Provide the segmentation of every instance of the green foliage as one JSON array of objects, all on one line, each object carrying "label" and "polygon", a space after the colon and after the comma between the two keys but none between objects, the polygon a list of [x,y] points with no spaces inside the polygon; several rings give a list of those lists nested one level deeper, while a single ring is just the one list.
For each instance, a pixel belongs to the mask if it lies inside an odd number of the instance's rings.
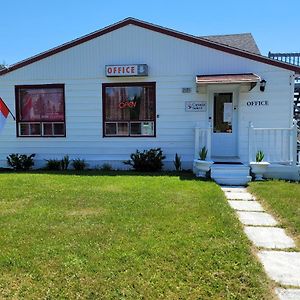
[{"label": "green foliage", "polygon": [[181,156],[179,156],[176,152],[175,157],[175,158],[173,162],[175,167],[176,171],[181,171],[182,169]]},{"label": "green foliage", "polygon": [[100,168],[101,171],[109,171],[113,170],[112,166],[108,163],[104,163]]},{"label": "green foliage", "polygon": [[139,173],[137,177],[131,172],[118,172],[119,176],[99,175],[99,171],[75,172],[70,170],[67,174],[52,174],[44,173],[0,174],[1,190],[1,199],[0,203],[1,219],[0,233],[1,239],[0,269],[1,275],[1,287],[0,298],[5,299],[185,299],[261,300],[275,299],[261,266],[254,256],[250,244],[244,234],[238,220],[228,204],[221,189],[213,182],[197,180],[190,174],[183,174],[184,178],[171,173],[149,176]]},{"label": "green foliage", "polygon": [[205,146],[203,147],[202,147],[199,153],[199,156],[201,160],[206,160],[207,155],[208,151]]},{"label": "green foliage", "polygon": [[65,155],[61,160],[57,159],[50,159],[45,161],[47,161],[45,169],[54,171],[63,170],[67,170],[70,163],[69,156],[67,155]]},{"label": "green foliage", "polygon": [[35,154],[27,155],[23,154],[19,155],[18,153],[14,153],[7,156],[7,162],[10,167],[17,171],[22,170],[26,170],[24,171],[31,169],[34,164],[33,158],[35,157]]},{"label": "green foliage", "polygon": [[84,170],[87,166],[85,161],[86,160],[82,159],[77,158],[79,159],[75,159],[72,161],[72,165],[75,170],[78,171]]},{"label": "green foliage", "polygon": [[46,160],[46,165],[45,169],[53,171],[61,170],[61,161],[57,159],[48,159],[50,160]]},{"label": "green foliage", "polygon": [[299,182],[289,182],[281,180],[266,180],[268,181],[253,182],[249,183],[250,192],[254,194],[257,198],[262,201],[263,206],[272,213],[278,216],[281,224],[284,228],[288,228],[290,233],[294,234],[297,246],[300,247],[300,186]]},{"label": "green foliage", "polygon": [[63,170],[67,170],[70,163],[70,160],[68,155],[66,155],[61,159],[60,163],[61,165],[61,169]]},{"label": "green foliage", "polygon": [[264,156],[265,156],[263,151],[259,150],[258,152],[257,150],[256,157],[256,162],[262,162],[264,158]]},{"label": "green foliage", "polygon": [[138,150],[136,150],[136,153],[132,153],[130,156],[131,160],[124,161],[124,164],[129,165],[131,165],[136,171],[143,172],[150,172],[161,171],[163,166],[163,161],[165,157],[161,148],[153,148],[149,150],[144,150],[141,152]]},{"label": "green foliage", "polygon": [[0,64],[0,70],[5,68],[5,62],[1,63]]}]

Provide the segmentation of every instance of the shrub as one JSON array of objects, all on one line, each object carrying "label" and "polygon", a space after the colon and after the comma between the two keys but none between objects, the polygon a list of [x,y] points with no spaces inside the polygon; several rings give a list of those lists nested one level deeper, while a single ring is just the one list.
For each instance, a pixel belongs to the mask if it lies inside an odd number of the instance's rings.
[{"label": "shrub", "polygon": [[48,170],[56,171],[61,169],[61,161],[57,159],[48,159],[50,160],[45,160],[47,161],[45,169],[46,168]]},{"label": "shrub", "polygon": [[182,169],[181,156],[179,156],[176,152],[175,157],[175,158],[173,162],[175,167],[176,171],[181,171]]},{"label": "shrub", "polygon": [[206,160],[207,155],[208,151],[205,146],[203,147],[202,147],[199,153],[199,156],[201,160]]},{"label": "shrub", "polygon": [[130,155],[131,160],[124,161],[124,164],[129,165],[131,165],[136,171],[143,172],[150,172],[159,171],[162,169],[163,165],[163,161],[165,158],[161,149],[162,148],[155,148],[148,150],[143,150],[145,151],[141,152],[138,150]]},{"label": "shrub", "polygon": [[109,171],[113,170],[112,166],[108,163],[104,163],[100,168],[101,171]]},{"label": "shrub", "polygon": [[67,170],[70,163],[70,160],[68,155],[66,155],[61,159],[60,163],[61,165],[61,169],[63,170]]},{"label": "shrub", "polygon": [[74,159],[72,163],[73,168],[77,171],[80,171],[85,169],[87,165],[86,164],[84,159],[81,159],[77,158],[79,159]]},{"label": "shrub", "polygon": [[23,154],[19,155],[18,153],[14,153],[7,156],[7,161],[8,165],[12,167],[15,170],[29,170],[34,164],[33,158],[35,157],[35,154],[27,155]]},{"label": "shrub", "polygon": [[264,158],[264,156],[265,156],[263,151],[259,150],[258,152],[257,150],[256,157],[256,162],[262,162]]}]

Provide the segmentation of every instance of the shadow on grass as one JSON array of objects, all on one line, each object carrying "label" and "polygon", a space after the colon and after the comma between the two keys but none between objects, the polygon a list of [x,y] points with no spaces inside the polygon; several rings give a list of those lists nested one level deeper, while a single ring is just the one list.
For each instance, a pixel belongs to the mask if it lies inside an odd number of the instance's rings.
[{"label": "shadow on grass", "polygon": [[130,170],[115,170],[111,171],[93,170],[89,170],[77,171],[73,170],[59,171],[51,171],[42,169],[26,171],[15,171],[11,169],[7,168],[0,168],[0,174],[41,174],[65,176],[113,176],[111,177],[118,176],[132,176],[137,177],[135,176],[152,177],[179,177],[180,180],[208,181],[212,181],[210,179],[202,178],[201,179],[197,177],[190,171],[183,171],[179,172],[173,171],[149,172],[138,172]]}]

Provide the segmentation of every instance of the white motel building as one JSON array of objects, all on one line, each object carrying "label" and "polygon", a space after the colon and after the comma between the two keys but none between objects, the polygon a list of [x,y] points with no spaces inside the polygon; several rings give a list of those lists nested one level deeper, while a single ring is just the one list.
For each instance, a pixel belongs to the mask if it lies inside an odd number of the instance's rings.
[{"label": "white motel building", "polygon": [[[249,162],[254,161],[257,150],[262,150],[269,165],[265,177],[299,179],[299,166],[297,162],[297,128],[293,121],[293,102],[294,80],[300,73],[300,67],[267,58],[261,55],[251,34],[198,37],[128,17],[124,20],[0,70],[0,96],[16,117],[15,121],[10,117],[0,137],[0,167],[7,167],[6,158],[11,153],[36,154],[35,167],[43,167],[46,159],[55,158],[60,159],[65,155],[86,160],[90,167],[99,166],[107,162],[117,169],[128,168],[122,163],[137,149],[141,150],[160,147],[166,156],[165,169],[174,169],[173,162],[176,153],[180,155],[185,169],[192,169],[194,160],[204,145],[208,150],[208,158],[216,163],[212,168],[212,177],[241,176],[249,176]],[[219,170],[219,174],[213,170],[215,165]]]}]

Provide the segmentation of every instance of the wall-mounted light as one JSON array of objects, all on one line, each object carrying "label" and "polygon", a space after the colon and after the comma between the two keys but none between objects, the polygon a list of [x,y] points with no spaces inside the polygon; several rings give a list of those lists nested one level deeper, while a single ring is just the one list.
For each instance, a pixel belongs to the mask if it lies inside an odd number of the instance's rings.
[{"label": "wall-mounted light", "polygon": [[260,81],[260,91],[264,92],[265,91],[266,83],[266,79],[265,81],[264,79]]}]

